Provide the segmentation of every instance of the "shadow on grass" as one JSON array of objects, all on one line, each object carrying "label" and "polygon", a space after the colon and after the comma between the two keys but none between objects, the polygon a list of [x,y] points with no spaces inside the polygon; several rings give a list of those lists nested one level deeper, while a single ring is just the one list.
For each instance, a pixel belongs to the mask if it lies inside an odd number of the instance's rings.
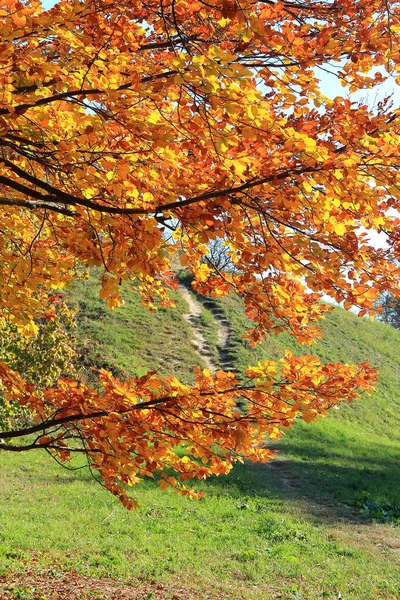
[{"label": "shadow on grass", "polygon": [[228,478],[214,478],[207,483],[207,487],[212,489],[212,493],[221,493],[235,497],[269,497],[301,505],[312,517],[325,522],[343,520],[364,523],[374,521],[400,523],[400,451],[394,447],[386,444],[373,444],[363,449],[352,447],[348,443],[340,453],[334,443],[330,444],[326,440],[323,448],[313,445],[304,445],[295,441],[285,442],[284,449],[280,451],[275,460],[267,464],[257,464],[247,463],[235,466]]},{"label": "shadow on grass", "polygon": [[365,440],[361,443],[357,438],[352,439],[344,436],[340,441],[328,437],[320,438],[317,431],[314,436],[308,436],[307,440],[286,438],[280,447],[280,452],[293,467],[301,479],[306,479],[309,493],[327,495],[340,502],[345,502],[352,499],[355,493],[368,492],[378,500],[397,500],[400,495],[400,447],[383,439],[378,442]]},{"label": "shadow on grass", "polygon": [[[229,476],[213,477],[206,482],[196,484],[196,488],[204,490],[207,495],[230,497],[240,504],[246,504],[247,499],[266,498],[274,504],[290,503],[301,506],[309,515],[319,520],[332,522],[343,519],[359,522],[369,522],[373,520],[392,522],[400,522],[400,448],[393,443],[385,441],[358,440],[340,432],[331,436],[312,428],[297,435],[288,436],[279,442],[279,451],[275,460],[267,464],[238,463]],[[89,470],[67,471],[60,469],[54,462],[54,470],[43,472],[36,465],[31,469],[24,468],[28,477],[40,480],[42,485],[51,484],[62,486],[75,482],[88,483],[94,480]],[[145,486],[155,484],[150,482],[144,482]]]}]

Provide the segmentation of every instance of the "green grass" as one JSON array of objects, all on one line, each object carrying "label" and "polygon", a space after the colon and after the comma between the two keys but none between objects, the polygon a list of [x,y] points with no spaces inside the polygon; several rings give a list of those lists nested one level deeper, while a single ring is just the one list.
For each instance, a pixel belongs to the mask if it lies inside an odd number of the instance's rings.
[{"label": "green grass", "polygon": [[0,472],[2,511],[0,517],[0,574],[10,570],[33,569],[37,571],[49,570],[55,574],[65,569],[87,575],[116,577],[124,579],[141,578],[157,582],[172,582],[179,579],[181,584],[198,593],[200,598],[241,598],[261,600],[281,593],[281,598],[337,598],[339,592],[348,600],[391,598],[390,590],[398,589],[400,582],[393,563],[385,553],[374,555],[372,565],[370,550],[335,535],[329,520],[312,519],[281,482],[276,470],[264,465],[239,465],[229,477],[213,479],[196,487],[207,494],[201,501],[192,501],[170,492],[162,493],[149,482],[143,483],[136,489],[142,508],[132,513],[127,512],[83,471],[71,473],[61,470],[47,457],[31,454],[28,461],[24,456],[8,456]]},{"label": "green grass", "polygon": [[[338,309],[324,322],[325,339],[310,350],[324,360],[356,362],[368,359],[380,367],[379,390],[331,413],[328,417],[310,425],[300,422],[274,445],[281,451],[275,466],[238,464],[230,475],[195,484],[206,496],[195,502],[169,491],[163,493],[150,481],[144,481],[134,490],[142,508],[132,513],[127,512],[84,471],[66,472],[42,454],[0,455],[0,573],[30,569],[58,573],[65,569],[87,575],[179,583],[203,600],[227,598],[249,600],[280,598],[287,600],[311,600],[325,598],[349,600],[391,600],[400,597],[399,529],[400,478],[399,407],[400,334],[383,324],[374,324]],[[70,295],[81,308],[77,338],[85,363],[108,367],[120,375],[141,374],[151,367],[189,381],[192,365],[200,363],[191,343],[190,329],[182,316],[188,308],[177,294],[177,309],[147,313],[134,292],[124,288],[125,306],[110,313],[99,299],[94,281],[79,282]],[[229,355],[239,371],[263,358],[279,358],[286,346],[296,353],[311,351],[297,346],[289,336],[272,337],[253,350],[241,337],[250,324],[237,297],[230,297],[217,301],[230,323]],[[216,328],[211,313],[205,308],[200,318],[205,336],[211,346],[216,344]]]},{"label": "green grass", "polygon": [[198,364],[204,367],[190,342],[190,328],[182,315],[189,311],[186,303],[178,293],[173,294],[177,306],[173,309],[160,308],[152,313],[142,305],[139,294],[124,283],[122,287],[123,306],[111,312],[99,296],[99,285],[94,276],[87,280],[78,281],[69,293],[73,305],[79,307],[77,341],[83,363],[88,367],[107,368],[119,376],[142,375],[149,370],[157,370],[161,375],[174,374],[185,382],[190,381],[193,367]]}]

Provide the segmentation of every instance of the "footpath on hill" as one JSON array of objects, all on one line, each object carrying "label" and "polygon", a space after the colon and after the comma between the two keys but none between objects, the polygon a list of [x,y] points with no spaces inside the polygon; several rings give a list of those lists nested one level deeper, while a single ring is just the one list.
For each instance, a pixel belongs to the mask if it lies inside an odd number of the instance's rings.
[{"label": "footpath on hill", "polygon": [[[183,315],[190,326],[196,351],[205,364],[207,369],[213,374],[220,368],[235,372],[234,363],[228,358],[226,350],[230,332],[228,322],[219,308],[211,299],[205,298],[200,299],[181,282],[178,287],[181,295],[188,305],[189,312]],[[208,309],[211,313],[215,322],[217,333],[218,366],[213,356],[210,347],[203,334],[201,322],[200,320],[203,306]]]}]

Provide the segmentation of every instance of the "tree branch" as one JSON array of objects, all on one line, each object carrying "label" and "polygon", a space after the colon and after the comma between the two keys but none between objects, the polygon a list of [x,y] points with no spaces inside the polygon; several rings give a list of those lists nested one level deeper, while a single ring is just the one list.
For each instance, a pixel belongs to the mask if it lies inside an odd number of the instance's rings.
[{"label": "tree branch", "polygon": [[[50,419],[29,427],[20,430],[0,432],[0,439],[11,439],[21,437],[47,429],[69,423],[91,419],[106,417],[115,412],[117,412],[112,410],[104,410],[86,414],[80,414],[70,415],[63,417]],[[120,415],[128,413],[133,411],[146,409],[157,406],[176,399],[176,398],[169,396],[159,398],[140,403],[123,410],[117,411]]]},{"label": "tree branch", "polygon": [[266,183],[284,179],[293,175],[320,171],[321,167],[309,167],[294,169],[290,169],[280,173],[270,175],[261,179],[251,180],[240,185],[208,192],[189,198],[166,204],[159,205],[147,210],[136,208],[131,209],[115,206],[100,205],[90,199],[82,198],[65,192],[56,188],[47,182],[43,181],[32,175],[27,173],[17,166],[5,159],[0,159],[0,161],[11,169],[18,176],[43,189],[49,193],[50,198],[22,184],[16,182],[4,176],[0,176],[0,183],[13,188],[27,195],[43,201],[57,202],[74,206],[82,206],[98,212],[111,214],[144,216],[152,214],[162,213],[170,210],[183,208],[190,205],[215,198],[221,198],[240,193],[262,185]]},{"label": "tree branch", "polygon": [[[29,109],[59,101],[71,99],[78,96],[90,96],[102,94],[107,94],[108,90],[102,90],[98,88],[94,88],[90,89],[81,89],[63,92],[45,98],[41,98],[34,103],[30,103],[21,104],[11,108],[4,108],[0,109],[0,115],[15,113],[23,113]],[[150,82],[153,80],[161,79],[165,77],[169,77],[180,73],[176,70],[172,70],[163,73],[159,73],[152,76],[145,77],[140,80],[141,84]],[[133,82],[131,81],[123,84],[113,91],[126,91],[131,87]]]},{"label": "tree branch", "polygon": [[67,216],[76,216],[76,213],[73,211],[64,207],[43,202],[35,202],[21,199],[13,198],[0,197],[0,205],[15,206],[19,206],[31,210],[42,209],[63,214]]}]

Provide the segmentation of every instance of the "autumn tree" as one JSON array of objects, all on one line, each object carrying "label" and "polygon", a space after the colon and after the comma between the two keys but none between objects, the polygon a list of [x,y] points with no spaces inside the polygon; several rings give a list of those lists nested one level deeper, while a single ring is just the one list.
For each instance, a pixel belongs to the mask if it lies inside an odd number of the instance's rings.
[{"label": "autumn tree", "polygon": [[[51,10],[43,10],[39,0],[3,0],[1,4],[0,187],[1,314],[26,336],[32,335],[50,293],[70,284],[83,267],[101,266],[101,294],[111,308],[121,305],[120,284],[124,279],[135,285],[149,309],[171,305],[170,291],[175,285],[170,258],[178,253],[198,292],[216,297],[234,292],[240,295],[255,326],[248,334],[251,344],[285,328],[301,343],[308,344],[321,335],[317,323],[331,309],[319,301],[325,293],[364,314],[374,310],[374,301],[384,289],[398,295],[399,269],[393,258],[399,254],[398,219],[392,215],[399,202],[399,114],[387,97],[372,107],[352,101],[348,94],[359,89],[373,90],[388,78],[399,84],[400,2],[392,0],[291,1],[191,0],[60,0]],[[5,398],[29,409],[35,424],[0,433],[2,450],[21,451],[41,447],[65,462],[76,452],[82,452],[107,486],[128,508],[135,505],[125,488],[145,476],[156,476],[162,489],[171,485],[186,494],[185,481],[227,471],[237,459],[268,460],[272,453],[261,444],[267,436],[276,437],[299,416],[311,421],[341,399],[351,400],[375,382],[375,372],[367,365],[322,364],[310,355],[295,358],[289,352],[283,359],[249,367],[242,382],[229,373],[196,372],[196,383],[188,388],[172,376],[163,380],[154,373],[122,383],[103,371],[101,391],[65,377],[41,392],[4,361],[0,369]],[[204,259],[214,239],[223,244],[235,269],[221,269]],[[320,79],[327,71],[343,85],[343,94],[332,99],[321,93]],[[388,248],[376,250],[367,235],[373,230],[387,233]],[[245,398],[246,411],[236,410]]]},{"label": "autumn tree", "polygon": [[[26,381],[31,383],[37,394],[40,390],[55,384],[60,376],[72,376],[77,374],[77,370],[74,331],[76,325],[75,320],[75,312],[69,308],[62,294],[51,294],[45,306],[40,319],[36,319],[33,325],[34,332],[28,336],[15,325],[11,320],[4,317],[0,319],[0,360],[13,369],[23,373]],[[3,394],[5,390],[0,381],[0,429],[4,432],[8,432],[14,429],[30,423],[33,416],[27,405],[22,406],[17,399]]]}]

